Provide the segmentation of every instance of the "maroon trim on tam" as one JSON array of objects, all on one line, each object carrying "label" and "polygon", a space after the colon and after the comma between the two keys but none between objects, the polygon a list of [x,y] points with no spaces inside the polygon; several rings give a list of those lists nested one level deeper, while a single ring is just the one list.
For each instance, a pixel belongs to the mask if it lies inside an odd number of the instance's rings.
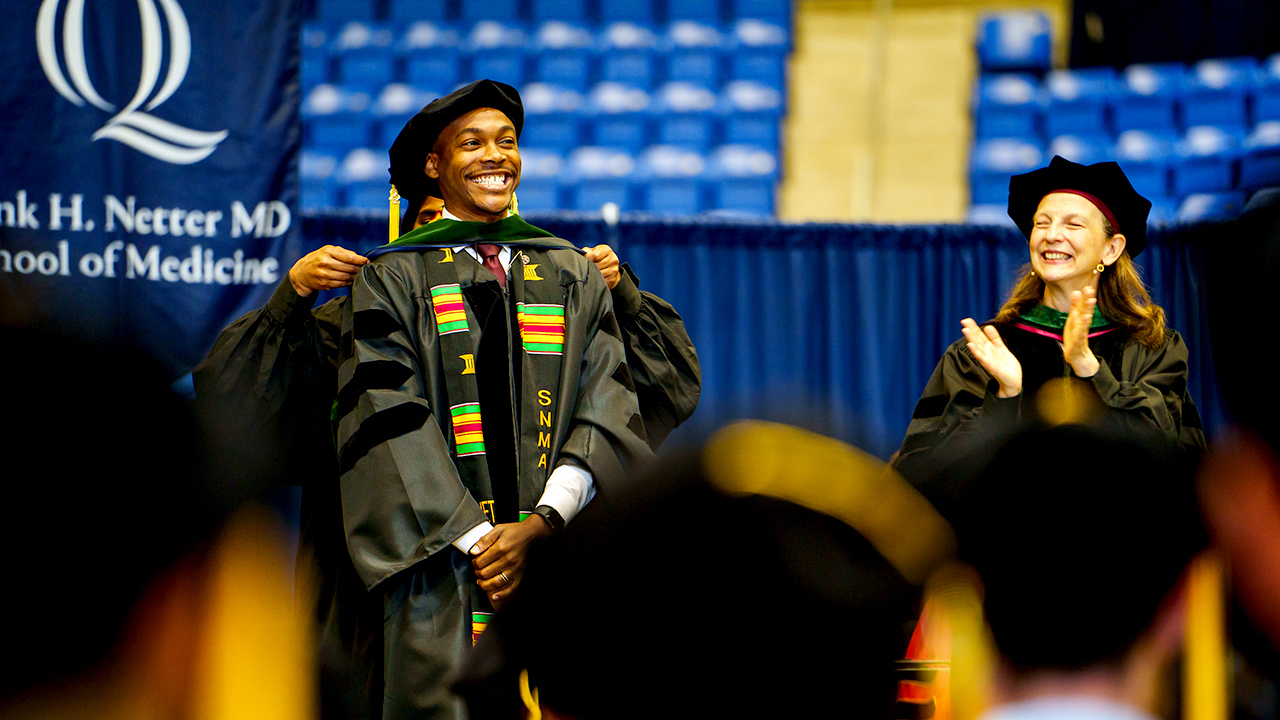
[{"label": "maroon trim on tam", "polygon": [[1109,221],[1117,234],[1123,233],[1119,223],[1110,209],[1102,200],[1091,194],[1080,190],[1067,188],[1063,188],[1050,191],[1045,195],[1056,193],[1066,193],[1078,195],[1089,201],[1099,209]]}]

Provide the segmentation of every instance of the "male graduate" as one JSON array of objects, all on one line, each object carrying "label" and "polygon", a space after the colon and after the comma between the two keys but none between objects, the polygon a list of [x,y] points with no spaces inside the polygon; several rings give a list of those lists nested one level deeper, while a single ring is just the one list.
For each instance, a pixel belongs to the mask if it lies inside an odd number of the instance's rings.
[{"label": "male graduate", "polygon": [[531,226],[509,211],[521,170],[518,140],[524,117],[519,95],[512,87],[483,79],[432,102],[412,119],[392,146],[392,177],[419,163],[444,202],[444,217],[375,252],[352,286],[351,311],[344,321],[337,407],[343,519],[351,558],[363,582],[384,601],[384,717],[459,716],[462,708],[446,687],[447,676],[480,630],[491,607],[501,605],[523,578],[525,550],[533,539],[558,532],[599,491],[607,492],[627,467],[651,457],[605,280],[573,245]]}]

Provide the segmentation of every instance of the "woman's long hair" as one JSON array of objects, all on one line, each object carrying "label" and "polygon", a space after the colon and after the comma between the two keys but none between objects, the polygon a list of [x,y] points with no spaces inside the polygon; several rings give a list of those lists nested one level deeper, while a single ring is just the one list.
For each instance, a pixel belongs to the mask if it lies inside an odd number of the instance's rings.
[{"label": "woman's long hair", "polygon": [[[1126,249],[1118,259],[1099,276],[1097,287],[1098,309],[1109,320],[1127,329],[1132,337],[1148,347],[1158,347],[1164,340],[1166,319],[1163,309],[1152,301]],[[1042,302],[1045,289],[1045,282],[1034,273],[1029,263],[1022,268],[1022,276],[997,314],[995,322],[1011,323],[1029,309]],[[1104,231],[1109,238],[1115,234],[1110,222],[1104,220]]]}]

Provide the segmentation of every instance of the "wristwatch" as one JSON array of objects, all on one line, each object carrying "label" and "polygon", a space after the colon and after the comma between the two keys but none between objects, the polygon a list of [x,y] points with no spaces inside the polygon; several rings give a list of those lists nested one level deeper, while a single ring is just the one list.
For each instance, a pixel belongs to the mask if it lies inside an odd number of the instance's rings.
[{"label": "wristwatch", "polygon": [[553,507],[545,504],[537,506],[532,513],[542,516],[543,518],[554,532],[562,532],[565,526],[565,521],[558,511]]}]

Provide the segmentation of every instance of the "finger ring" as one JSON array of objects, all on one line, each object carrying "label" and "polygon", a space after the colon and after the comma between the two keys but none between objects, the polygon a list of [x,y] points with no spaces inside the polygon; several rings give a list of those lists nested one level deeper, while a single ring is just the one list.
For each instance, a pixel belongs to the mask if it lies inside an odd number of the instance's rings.
[{"label": "finger ring", "polygon": [[500,575],[504,581],[504,584],[510,585],[510,581],[508,577],[506,576],[505,572],[501,572]]}]

